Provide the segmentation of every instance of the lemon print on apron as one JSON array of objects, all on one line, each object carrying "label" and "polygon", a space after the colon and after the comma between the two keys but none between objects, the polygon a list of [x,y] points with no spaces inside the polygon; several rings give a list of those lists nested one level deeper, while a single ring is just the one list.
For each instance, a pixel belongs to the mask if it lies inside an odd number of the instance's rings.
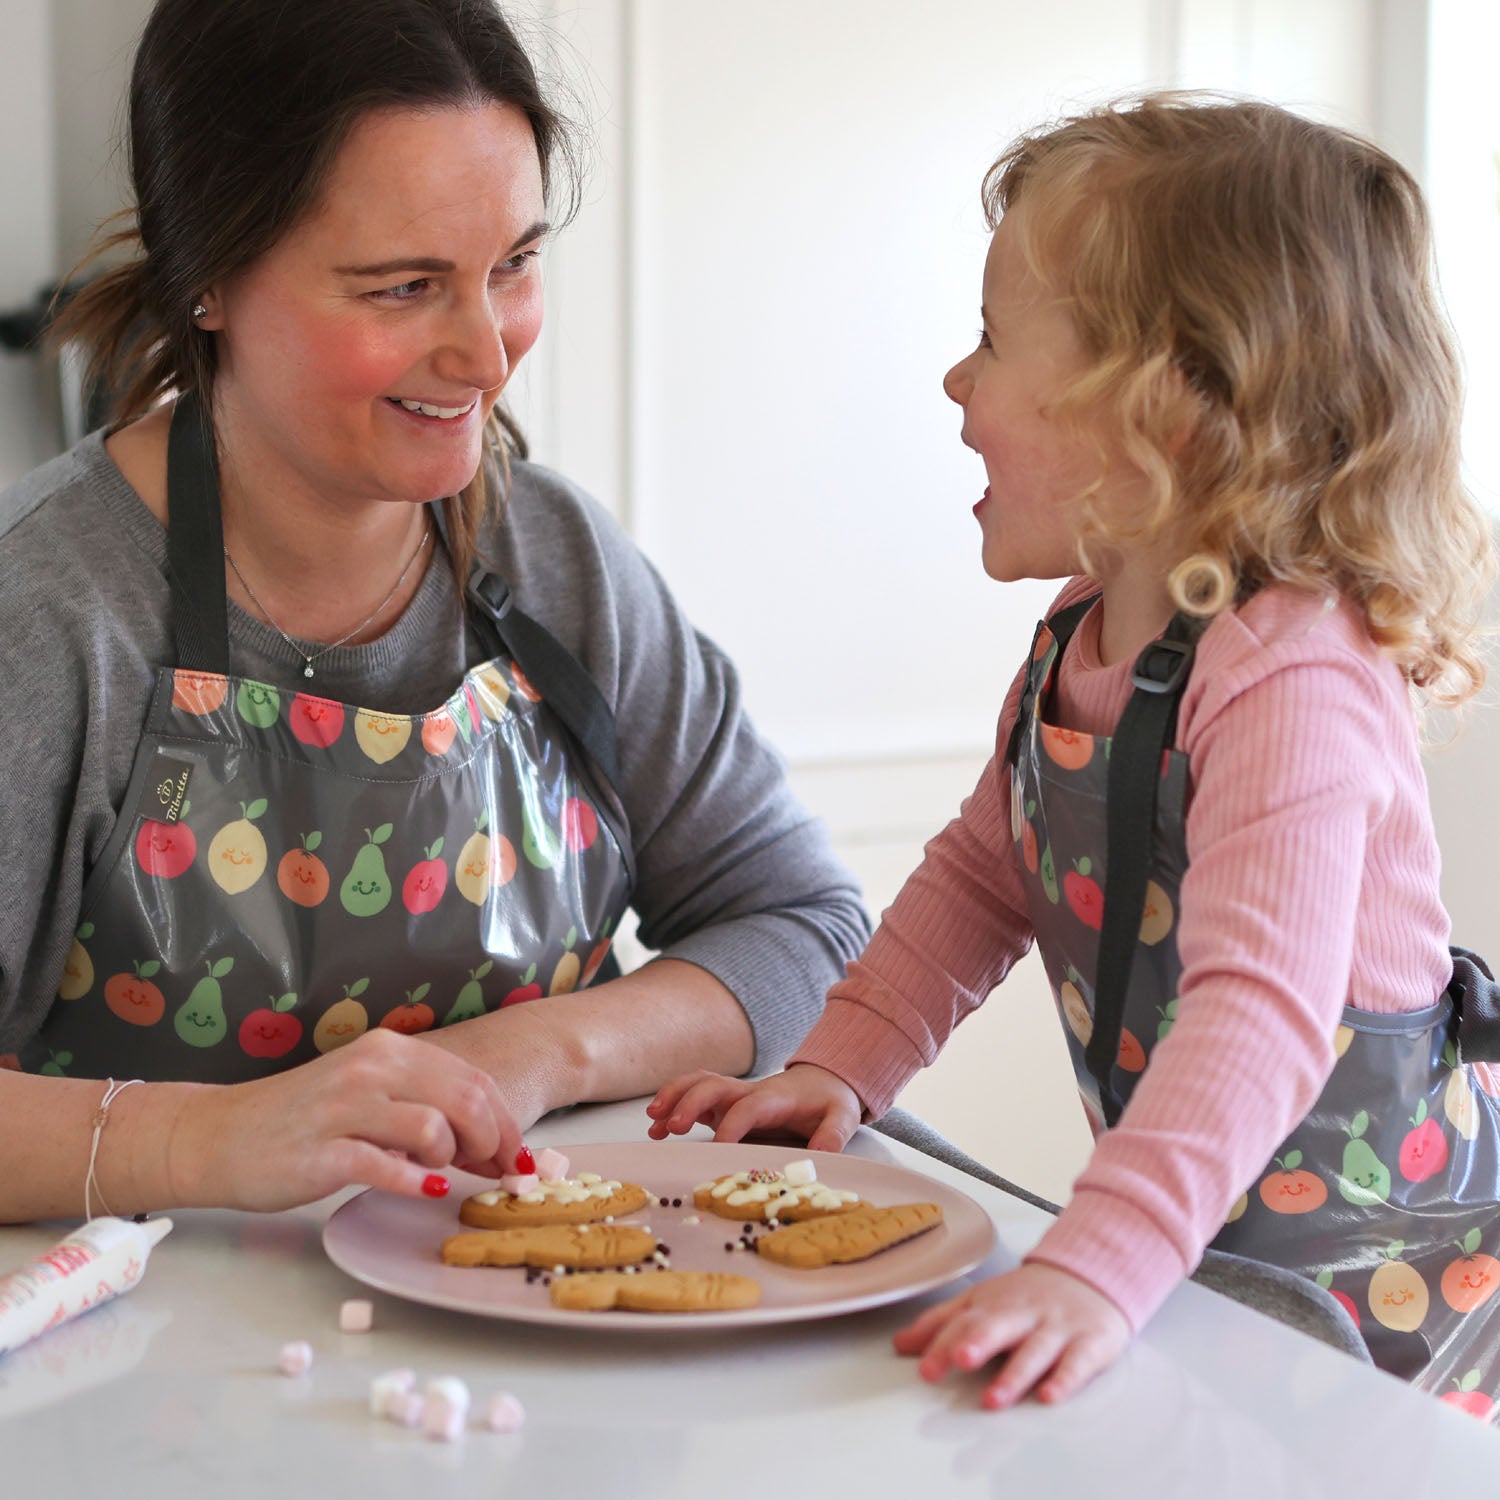
[{"label": "lemon print on apron", "polygon": [[237,894],[247,890],[257,882],[267,867],[267,849],[264,838],[253,822],[265,813],[268,804],[266,799],[260,798],[248,804],[240,804],[242,817],[223,826],[214,836],[209,849],[209,869],[213,879],[223,890],[231,894]]}]

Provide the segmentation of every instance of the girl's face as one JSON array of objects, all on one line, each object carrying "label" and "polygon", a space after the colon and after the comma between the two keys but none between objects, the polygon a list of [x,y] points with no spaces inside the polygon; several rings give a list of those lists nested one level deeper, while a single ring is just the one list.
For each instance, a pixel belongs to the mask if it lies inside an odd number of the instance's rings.
[{"label": "girl's face", "polygon": [[1076,418],[1065,424],[1054,417],[1054,404],[1087,364],[1069,314],[1028,268],[1018,237],[1017,206],[996,228],[987,257],[983,285],[982,327],[977,348],[949,371],[943,383],[947,395],[964,409],[962,440],[983,458],[989,485],[974,510],[982,528],[982,560],[987,574],[999,581],[1066,577],[1080,570],[1071,500],[1101,475],[1099,445],[1089,440]]},{"label": "girl's face", "polygon": [[454,494],[471,480],[481,460],[483,426],[511,373],[538,336],[542,312],[539,250],[546,230],[540,165],[531,126],[519,108],[488,103],[471,107],[376,110],[357,123],[337,156],[320,205],[254,264],[204,296],[210,312],[198,325],[218,332],[216,394],[256,461],[281,467],[331,501],[427,501]]}]

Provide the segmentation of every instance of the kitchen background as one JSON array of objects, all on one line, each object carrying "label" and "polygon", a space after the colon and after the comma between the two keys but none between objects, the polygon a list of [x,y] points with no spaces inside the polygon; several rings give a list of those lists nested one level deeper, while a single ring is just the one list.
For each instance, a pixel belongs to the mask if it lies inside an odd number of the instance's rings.
[{"label": "kitchen background", "polygon": [[[783,749],[803,800],[827,821],[877,914],[980,773],[993,742],[994,713],[1052,585],[997,587],[982,575],[971,508],[984,483],[939,380],[973,340],[985,239],[977,191],[982,172],[1015,130],[1078,104],[1151,85],[1216,88],[1265,96],[1375,137],[1421,177],[1434,205],[1444,290],[1470,366],[1467,447],[1475,488],[1500,509],[1500,154],[1500,98],[1493,86],[1500,8],[1488,0],[932,0],[526,0],[511,7],[594,136],[585,209],[548,254],[548,327],[512,390],[537,456],[593,489],[659,564],[699,624],[737,658],[759,726]],[[6,0],[7,86],[0,94],[0,310],[26,306],[76,262],[98,222],[123,203],[124,165],[118,134],[132,46],[149,0]],[[1062,1199],[1088,1147],[1041,965],[1031,956],[901,1101],[1008,1176]],[[1456,937],[1500,955],[1500,690],[1428,762]],[[58,451],[64,428],[56,365],[31,352],[0,353],[0,486]]]}]

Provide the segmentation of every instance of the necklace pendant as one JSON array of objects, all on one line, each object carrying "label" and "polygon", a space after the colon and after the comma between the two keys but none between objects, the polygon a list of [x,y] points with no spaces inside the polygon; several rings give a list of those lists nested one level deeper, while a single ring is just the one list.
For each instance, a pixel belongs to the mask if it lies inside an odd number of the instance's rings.
[{"label": "necklace pendant", "polygon": [[305,664],[303,676],[310,679],[314,677],[314,669],[310,661]]}]

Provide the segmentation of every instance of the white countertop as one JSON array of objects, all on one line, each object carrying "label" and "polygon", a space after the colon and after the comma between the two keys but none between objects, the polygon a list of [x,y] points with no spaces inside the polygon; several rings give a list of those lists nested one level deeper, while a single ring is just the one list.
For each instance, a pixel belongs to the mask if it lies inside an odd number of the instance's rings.
[{"label": "white countertop", "polygon": [[[691,1500],[710,1495],[926,1500],[935,1495],[1288,1500],[1336,1495],[1358,1500],[1472,1499],[1500,1492],[1500,1435],[1427,1395],[1196,1286],[1183,1286],[1116,1367],[1070,1404],[990,1413],[977,1409],[978,1375],[926,1386],[890,1348],[891,1334],[940,1294],[846,1317],[748,1330],[627,1337],[511,1323],[438,1310],[365,1289],[325,1259],[320,1229],[347,1194],[271,1217],[216,1211],[179,1212],[135,1291],[0,1359],[0,1497],[214,1497],[526,1496],[530,1500]],[[474,1430],[450,1445],[369,1416],[371,1377],[400,1365],[466,1378],[478,1403],[498,1389],[518,1395],[529,1417],[516,1435]],[[965,1190],[993,1217],[1003,1247],[978,1275],[1011,1265],[1049,1222],[1040,1211],[865,1129],[848,1150],[920,1170]],[[552,1116],[528,1134],[533,1146],[645,1138],[641,1100]],[[0,1228],[0,1271],[18,1267],[72,1226]],[[361,1336],[337,1331],[338,1305],[351,1295],[374,1300],[376,1329]],[[282,1344],[308,1339],[317,1357],[309,1374],[289,1379],[276,1370]]]}]

